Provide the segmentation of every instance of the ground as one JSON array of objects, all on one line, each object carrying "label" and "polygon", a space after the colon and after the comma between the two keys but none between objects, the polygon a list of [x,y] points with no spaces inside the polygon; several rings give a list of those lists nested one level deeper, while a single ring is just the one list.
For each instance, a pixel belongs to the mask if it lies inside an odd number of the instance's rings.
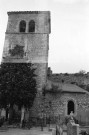
[{"label": "ground", "polygon": [[[1,129],[0,131],[0,135],[52,135],[52,131],[49,131],[47,127],[43,129],[45,130],[41,131],[40,127],[36,127],[38,128],[33,128],[29,130],[27,129],[28,130],[24,129],[15,128],[5,129]],[[66,132],[62,135],[67,135]]]},{"label": "ground", "polygon": [[[7,127],[0,128],[0,135],[56,135],[54,134],[53,133],[53,128],[55,131],[55,126],[53,125],[51,125],[50,129],[51,129],[49,132],[49,127],[44,127],[42,132],[41,130],[41,127],[34,127],[30,129],[26,129],[16,128],[11,128],[13,127],[5,128]],[[85,127],[83,126],[82,128],[80,125],[80,129],[79,127],[80,131],[88,131],[89,130],[89,126]],[[63,135],[67,135],[67,130],[65,127],[63,134]]]}]

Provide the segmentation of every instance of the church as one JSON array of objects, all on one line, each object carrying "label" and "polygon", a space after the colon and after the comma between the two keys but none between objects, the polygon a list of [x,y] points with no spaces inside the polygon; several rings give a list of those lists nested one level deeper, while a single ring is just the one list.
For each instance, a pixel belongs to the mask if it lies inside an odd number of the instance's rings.
[{"label": "church", "polygon": [[[83,89],[73,84],[57,83],[59,82],[49,80],[47,77],[48,63],[49,40],[49,35],[51,32],[51,18],[50,11],[11,11],[13,12],[8,12],[8,20],[7,27],[5,35],[5,39],[3,52],[2,61],[4,63],[32,63],[36,69],[35,73],[37,76],[36,80],[37,84],[37,95],[33,106],[30,111],[31,111],[33,116],[39,116],[39,114],[42,110],[43,109],[46,116],[50,115],[53,118],[60,115],[61,118],[64,122],[64,118],[69,115],[72,111],[73,112],[75,117],[80,121],[88,123],[89,121],[89,115],[88,117],[89,111],[89,93]],[[18,54],[18,53],[13,56],[10,54],[10,50],[15,49],[13,48],[18,48],[22,50],[23,54]],[[45,92],[43,96],[43,89],[45,86]]]}]

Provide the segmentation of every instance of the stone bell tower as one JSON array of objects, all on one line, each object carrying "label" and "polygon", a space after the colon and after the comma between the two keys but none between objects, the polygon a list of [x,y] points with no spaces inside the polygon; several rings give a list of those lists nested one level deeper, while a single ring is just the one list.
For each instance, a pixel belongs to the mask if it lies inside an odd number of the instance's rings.
[{"label": "stone bell tower", "polygon": [[37,79],[37,83],[38,91],[41,91],[44,84],[45,84],[46,80],[47,69],[48,63],[48,58],[49,40],[49,35],[51,30],[50,25],[50,12],[48,11],[17,11],[15,12],[8,12],[8,20],[7,27],[5,35],[5,40],[3,52],[2,62],[9,63],[33,63],[36,69]]}]

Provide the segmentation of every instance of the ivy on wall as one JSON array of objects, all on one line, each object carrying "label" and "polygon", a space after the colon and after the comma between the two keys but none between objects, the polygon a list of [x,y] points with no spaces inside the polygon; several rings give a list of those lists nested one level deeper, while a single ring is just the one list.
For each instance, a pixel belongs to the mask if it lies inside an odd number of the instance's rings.
[{"label": "ivy on wall", "polygon": [[14,48],[9,50],[10,55],[12,56],[23,57],[24,55],[24,46],[16,45]]}]

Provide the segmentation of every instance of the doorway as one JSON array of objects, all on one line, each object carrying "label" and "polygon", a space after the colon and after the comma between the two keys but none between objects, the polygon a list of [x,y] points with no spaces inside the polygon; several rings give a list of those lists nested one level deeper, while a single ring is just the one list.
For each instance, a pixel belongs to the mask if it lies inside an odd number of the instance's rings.
[{"label": "doorway", "polygon": [[68,110],[67,108],[68,112],[67,113],[69,116],[72,110],[73,113],[75,113],[74,107],[74,103],[71,99],[69,102],[68,100],[68,107],[67,105]]}]

